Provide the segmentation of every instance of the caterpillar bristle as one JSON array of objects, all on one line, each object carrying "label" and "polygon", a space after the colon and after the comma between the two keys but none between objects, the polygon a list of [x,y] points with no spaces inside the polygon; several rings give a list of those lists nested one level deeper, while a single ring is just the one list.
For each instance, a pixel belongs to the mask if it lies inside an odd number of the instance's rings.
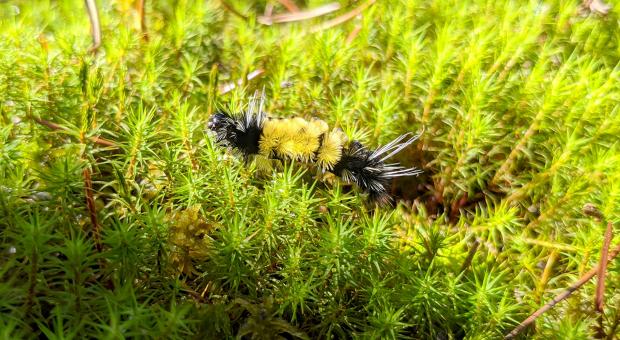
[{"label": "caterpillar bristle", "polygon": [[286,119],[268,118],[264,110],[265,96],[263,91],[260,96],[254,94],[250,99],[247,109],[237,116],[226,112],[218,112],[209,119],[208,128],[215,132],[216,143],[240,151],[245,159],[259,157],[263,163],[269,159],[303,162],[317,165],[324,172],[330,172],[340,177],[343,181],[354,184],[367,194],[370,200],[380,205],[389,204],[393,200],[389,192],[391,180],[395,178],[420,175],[422,171],[415,168],[406,168],[397,163],[386,164],[385,161],[399,153],[419,138],[420,134],[407,133],[374,150],[368,149],[358,141],[348,141],[344,133],[338,129],[329,129],[328,124],[320,119],[307,120],[299,117]]}]

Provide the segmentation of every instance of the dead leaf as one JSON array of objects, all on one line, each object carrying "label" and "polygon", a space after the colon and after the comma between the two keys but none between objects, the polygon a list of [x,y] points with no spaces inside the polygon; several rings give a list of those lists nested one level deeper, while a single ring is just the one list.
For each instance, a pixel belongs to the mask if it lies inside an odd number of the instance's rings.
[{"label": "dead leaf", "polygon": [[591,1],[586,1],[587,6],[591,12],[597,13],[602,15],[606,15],[609,11],[611,9],[611,5],[610,5],[606,3],[602,0],[589,0]]},{"label": "dead leaf", "polygon": [[299,12],[299,8],[297,7],[293,1],[289,0],[279,0],[277,1],[285,7],[286,7],[289,12]]},{"label": "dead leaf", "polygon": [[319,25],[312,28],[309,32],[316,32],[331,28],[339,25],[349,20],[350,20],[359,15],[366,9],[372,5],[377,1],[375,0],[368,0],[367,2],[352,10],[351,11],[333,19],[327,21]]},{"label": "dead leaf", "polygon": [[267,25],[271,25],[277,23],[282,23],[299,21],[306,20],[328,14],[337,10],[340,9],[340,5],[337,3],[330,3],[325,5],[308,10],[299,12],[290,13],[282,14],[271,16],[262,16],[258,17],[258,21],[262,24]]},{"label": "dead leaf", "polygon": [[[219,86],[218,91],[220,95],[226,94],[227,93],[231,91],[238,86],[241,86],[243,83],[243,79],[240,79],[235,82],[232,82]],[[263,69],[258,69],[249,73],[246,78],[246,81],[249,81],[261,75],[265,72]]]}]

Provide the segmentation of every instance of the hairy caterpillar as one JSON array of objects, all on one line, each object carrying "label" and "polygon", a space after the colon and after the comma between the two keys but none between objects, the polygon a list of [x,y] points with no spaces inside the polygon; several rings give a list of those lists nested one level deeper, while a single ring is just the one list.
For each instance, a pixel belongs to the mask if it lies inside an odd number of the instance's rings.
[{"label": "hairy caterpillar", "polygon": [[344,133],[338,129],[329,129],[328,124],[318,119],[289,118],[281,119],[267,117],[263,110],[264,96],[258,101],[255,94],[251,99],[247,110],[236,116],[226,112],[218,112],[211,116],[208,122],[208,128],[215,132],[217,144],[224,146],[231,147],[241,152],[246,160],[252,156],[263,157],[268,159],[287,160],[314,164],[325,172],[329,171],[347,182],[356,184],[360,189],[368,194],[371,200],[384,204],[390,202],[391,198],[389,194],[390,180],[397,177],[420,175],[422,171],[415,168],[406,168],[397,163],[386,163],[387,160],[414,142],[420,136],[409,133],[400,136],[385,145],[373,150],[366,147],[358,141],[348,141]]}]

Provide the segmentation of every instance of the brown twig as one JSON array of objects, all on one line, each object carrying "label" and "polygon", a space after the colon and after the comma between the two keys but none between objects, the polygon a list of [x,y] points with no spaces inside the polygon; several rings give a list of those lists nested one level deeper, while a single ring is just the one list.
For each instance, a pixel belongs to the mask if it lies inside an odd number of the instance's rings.
[{"label": "brown twig", "polygon": [[605,280],[606,272],[608,261],[609,249],[612,237],[613,237],[613,226],[611,222],[608,222],[604,238],[604,243],[601,252],[601,257],[598,274],[597,289],[596,288],[595,306],[598,313],[603,313],[604,301]]},{"label": "brown twig", "polygon": [[148,29],[147,28],[146,17],[145,8],[146,4],[146,0],[138,0],[136,4],[136,9],[139,15],[140,19],[140,26],[142,35],[142,39],[147,42],[149,41]]},{"label": "brown twig", "polygon": [[221,5],[227,10],[233,14],[239,17],[244,20],[246,20],[249,18],[235,9],[231,4],[224,0],[220,0]]},{"label": "brown twig", "polygon": [[90,53],[96,54],[102,42],[102,38],[100,22],[99,15],[97,7],[95,0],[85,0],[85,3],[91,26],[92,41],[93,41],[92,45],[89,50]]},{"label": "brown twig", "polygon": [[316,32],[331,28],[339,25],[355,17],[360,14],[366,9],[372,5],[377,1],[375,0],[368,0],[367,2],[361,5],[347,13],[346,13],[331,20],[329,20],[315,27],[310,30],[312,32]]},{"label": "brown twig", "polygon": [[460,273],[464,272],[471,264],[474,257],[480,245],[480,240],[476,239],[473,244],[468,253],[467,257],[463,263],[460,270]]},{"label": "brown twig", "polygon": [[100,137],[94,136],[89,138],[93,143],[104,146],[111,147],[117,147],[116,143],[115,143],[111,141]]},{"label": "brown twig", "polygon": [[[604,323],[604,301],[605,281],[608,258],[609,247],[613,236],[613,226],[611,222],[608,222],[604,236],[604,240],[601,252],[601,258],[599,267],[597,284],[595,296],[595,309],[597,312],[597,319],[598,325],[594,327],[595,333],[595,337],[598,339],[605,339],[606,337]],[[600,222],[605,219],[602,213],[593,203],[587,203],[583,206],[582,210],[585,215],[592,217],[595,221]]]},{"label": "brown twig", "polygon": [[[69,129],[60,125],[40,118],[34,117],[34,121],[41,125],[45,126],[55,131],[69,131]],[[100,145],[110,147],[117,147],[116,143],[112,141],[100,137],[94,136],[89,138],[89,140],[94,143]]]},{"label": "brown twig", "polygon": [[55,131],[58,130],[66,130],[65,128],[59,125],[43,119],[39,118],[34,118],[35,121],[41,125],[45,126]]},{"label": "brown twig", "polygon": [[266,25],[271,25],[277,23],[283,23],[299,21],[306,20],[325,15],[340,9],[340,3],[330,3],[313,9],[300,12],[281,14],[270,16],[259,16],[257,19],[259,23]]},{"label": "brown twig", "polygon": [[289,0],[278,0],[278,2],[284,6],[290,12],[299,12],[300,9],[296,5],[293,1]]},{"label": "brown twig", "polygon": [[468,201],[468,194],[466,191],[459,199],[454,201],[451,206],[450,212],[450,216],[449,218],[452,223],[456,223],[458,219],[460,211],[460,209],[466,205]]},{"label": "brown twig", "polygon": [[585,215],[592,217],[597,221],[599,222],[604,219],[602,214],[594,204],[590,203],[586,203],[583,207],[582,210]]},{"label": "brown twig", "polygon": [[[527,319],[522,322],[509,333],[505,337],[504,339],[513,339],[545,312],[552,308],[558,303],[567,298],[575,291],[581,287],[599,272],[599,268],[602,264],[599,264],[586,273],[576,282],[559,294],[546,304],[530,315]],[[620,244],[617,244],[613,250],[609,254],[608,261],[613,260],[620,252]]]},{"label": "brown twig", "polygon": [[345,40],[346,44],[351,44],[354,40],[359,34],[362,28],[362,26],[361,24],[357,24],[349,34]]},{"label": "brown twig", "polygon": [[93,237],[95,242],[96,249],[100,252],[102,251],[102,247],[100,235],[100,228],[97,217],[97,214],[93,192],[91,176],[90,168],[86,167],[83,171],[84,185],[86,199],[86,203],[90,218],[92,226]]}]

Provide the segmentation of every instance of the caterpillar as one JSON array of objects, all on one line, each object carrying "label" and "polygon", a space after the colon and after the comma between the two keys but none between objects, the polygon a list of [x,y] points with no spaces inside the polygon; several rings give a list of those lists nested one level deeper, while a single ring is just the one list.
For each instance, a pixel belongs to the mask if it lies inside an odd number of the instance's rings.
[{"label": "caterpillar", "polygon": [[370,200],[382,204],[391,203],[390,183],[393,178],[420,175],[422,171],[415,168],[407,168],[397,163],[387,163],[386,161],[417,140],[420,136],[407,133],[376,149],[369,149],[357,140],[349,142],[345,134],[339,129],[330,129],[327,123],[321,119],[287,118],[269,118],[264,111],[264,94],[258,100],[256,94],[251,98],[247,109],[237,115],[224,111],[218,111],[209,118],[207,128],[214,132],[216,143],[221,146],[230,147],[239,151],[246,161],[251,157],[261,157],[269,159],[315,164],[322,172],[331,172],[346,182],[355,184],[364,192],[368,194]]}]

